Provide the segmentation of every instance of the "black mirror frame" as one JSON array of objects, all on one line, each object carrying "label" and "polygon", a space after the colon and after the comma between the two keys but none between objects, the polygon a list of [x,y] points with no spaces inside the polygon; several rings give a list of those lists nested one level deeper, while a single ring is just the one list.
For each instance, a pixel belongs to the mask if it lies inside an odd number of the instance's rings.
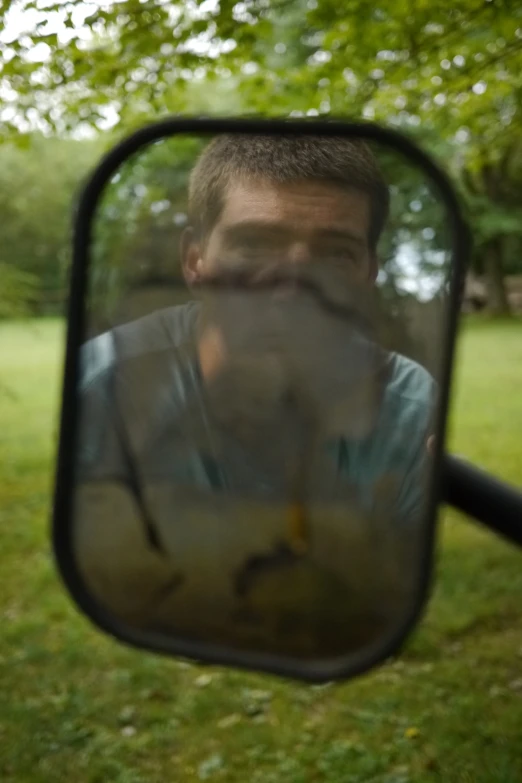
[{"label": "black mirror frame", "polygon": [[[52,525],[52,540],[57,566],[68,591],[81,611],[100,629],[127,645],[161,654],[191,659],[203,663],[253,670],[312,683],[341,680],[354,677],[382,663],[398,651],[419,620],[429,596],[438,502],[442,498],[443,452],[457,327],[462,290],[471,249],[471,235],[450,180],[432,159],[401,133],[370,123],[338,120],[234,119],[184,118],[172,117],[145,127],[132,134],[112,149],[102,160],[85,185],[76,210],[69,301],[59,440]],[[409,613],[396,631],[383,642],[364,654],[318,663],[281,659],[272,655],[239,651],[183,640],[173,640],[162,635],[143,634],[126,627],[94,599],[86,587],[75,563],[71,519],[74,484],[74,456],[76,447],[78,412],[77,384],[79,373],[79,350],[85,334],[85,310],[92,232],[97,205],[107,183],[126,159],[151,143],[180,134],[213,135],[226,132],[305,135],[314,134],[356,136],[394,148],[422,168],[436,186],[448,209],[453,256],[445,340],[445,359],[442,375],[434,455],[434,473],[427,510],[426,537],[420,570],[421,578],[417,595]]]}]

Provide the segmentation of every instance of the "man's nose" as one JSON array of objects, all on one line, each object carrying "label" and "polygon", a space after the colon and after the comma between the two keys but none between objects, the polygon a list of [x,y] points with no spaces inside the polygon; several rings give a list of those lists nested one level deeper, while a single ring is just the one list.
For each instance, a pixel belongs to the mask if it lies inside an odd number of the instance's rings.
[{"label": "man's nose", "polygon": [[298,282],[300,275],[299,271],[301,267],[311,261],[311,255],[309,247],[305,242],[296,242],[289,247],[285,255],[284,262],[284,266],[279,269],[284,272],[285,280],[279,284],[273,294],[275,300],[288,299],[294,296],[299,289]]}]

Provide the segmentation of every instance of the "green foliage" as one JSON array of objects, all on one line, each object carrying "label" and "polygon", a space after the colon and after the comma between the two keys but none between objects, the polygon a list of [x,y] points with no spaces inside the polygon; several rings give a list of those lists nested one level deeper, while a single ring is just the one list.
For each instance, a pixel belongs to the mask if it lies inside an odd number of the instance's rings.
[{"label": "green foliage", "polygon": [[36,135],[29,138],[27,148],[23,149],[12,143],[0,145],[0,213],[2,217],[2,242],[0,246],[0,264],[2,268],[2,287],[0,295],[6,315],[13,314],[10,308],[17,301],[35,313],[62,310],[66,282],[66,274],[70,258],[70,241],[74,200],[77,195],[80,182],[97,157],[101,148],[99,143],[44,138]]},{"label": "green foliage", "polygon": [[[215,88],[215,78],[230,77],[241,85],[242,109],[274,113],[314,109],[320,113],[360,115],[434,132],[445,137],[466,126],[473,142],[465,155],[476,160],[478,152],[501,157],[500,142],[515,138],[520,116],[519,98],[522,87],[522,10],[513,0],[478,1],[446,0],[437,4],[416,0],[413,6],[400,0],[370,10],[362,0],[339,4],[333,0],[274,0],[239,2],[224,0],[218,3],[166,4],[158,0],[125,0],[111,5],[86,8],[80,0],[74,0],[60,9],[68,28],[67,38],[46,32],[51,23],[44,13],[28,35],[4,45],[4,78],[19,93],[12,103],[23,112],[25,99],[31,92],[31,82],[39,84],[40,117],[59,131],[67,127],[68,118],[95,123],[103,118],[103,107],[114,101],[122,118],[185,110],[194,84],[208,84],[205,94],[199,91],[203,111]],[[38,41],[48,46],[47,58],[35,62],[27,54]],[[51,92],[60,101],[61,111],[52,113],[44,101]],[[7,20],[10,7],[34,9],[34,1],[4,3]],[[83,31],[78,19],[86,19]],[[491,140],[496,148],[487,150]]]},{"label": "green foliage", "polygon": [[31,312],[38,294],[38,281],[36,276],[5,263],[0,262],[0,278],[1,282],[0,291],[0,319],[21,317],[26,316]]},{"label": "green foliage", "polygon": [[185,136],[178,136],[157,143],[142,150],[123,164],[106,188],[99,205],[94,225],[92,265],[90,271],[89,308],[96,317],[110,320],[123,295],[129,292],[133,287],[155,281],[161,285],[172,284],[176,279],[181,280],[180,253],[181,234],[188,220],[187,210],[188,178],[197,156],[208,139]]},{"label": "green foliage", "polygon": [[[443,0],[435,5],[427,0],[400,0],[369,7],[365,0],[261,0],[173,3],[157,0],[128,0],[102,5],[73,0],[39,10],[35,0],[5,0],[0,18],[20,17],[21,8],[35,13],[27,21],[27,34],[0,44],[1,72],[4,87],[11,91],[2,118],[6,138],[37,124],[44,129],[60,134],[105,128],[116,122],[118,134],[167,113],[361,116],[400,128],[427,147],[451,172],[469,206],[477,239],[476,270],[485,267],[481,248],[492,237],[502,237],[505,252],[498,257],[496,276],[501,279],[506,270],[522,271],[522,263],[509,249],[522,210],[522,6],[515,0]],[[65,28],[57,33],[51,16],[58,9]]]},{"label": "green foliage", "polygon": [[468,207],[473,223],[475,235],[475,244],[480,247],[484,243],[492,239],[505,236],[522,237],[522,200],[520,205],[512,206],[492,203],[483,195],[469,195],[468,200]]},{"label": "green foliage", "polygon": [[[401,0],[369,10],[364,0],[339,3],[332,0],[274,0],[239,2],[224,0],[218,3],[166,4],[158,0],[130,0],[86,9],[80,0],[73,0],[60,10],[68,27],[67,38],[47,33],[50,23],[43,12],[30,33],[4,47],[4,75],[19,94],[20,108],[30,87],[20,77],[39,84],[43,93],[54,92],[64,106],[64,116],[42,109],[42,117],[54,128],[65,127],[68,107],[83,120],[96,123],[102,107],[116,100],[122,115],[142,110],[150,115],[173,109],[172,100],[182,101],[188,85],[221,75],[239,78],[245,109],[260,108],[266,113],[294,110],[374,115],[389,122],[440,130],[445,125],[445,137],[471,120],[470,132],[483,148],[490,139],[498,145],[499,135],[515,137],[514,126],[520,120],[517,102],[521,88],[522,12],[513,0],[467,1],[444,0],[435,6],[425,0],[415,0],[414,6]],[[27,52],[38,42],[48,45],[50,58],[37,62],[28,59]],[[21,3],[4,3],[7,19],[10,6],[34,8],[32,0]],[[90,35],[82,31],[77,18],[84,18]],[[87,99],[94,99],[90,112],[86,111]],[[487,88],[472,89],[481,80]]]}]

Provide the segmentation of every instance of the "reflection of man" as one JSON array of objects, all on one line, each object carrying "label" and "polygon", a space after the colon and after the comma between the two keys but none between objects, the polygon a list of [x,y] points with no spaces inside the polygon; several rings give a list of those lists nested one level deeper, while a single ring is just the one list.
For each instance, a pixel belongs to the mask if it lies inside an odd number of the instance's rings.
[{"label": "reflection of man", "polygon": [[[336,298],[344,287],[347,291],[373,285],[378,271],[376,245],[388,212],[388,192],[371,154],[363,144],[346,139],[221,136],[209,146],[197,164],[191,178],[189,207],[191,228],[186,231],[183,242],[183,270],[190,287],[219,272],[258,267],[267,261],[281,269],[296,270],[314,265],[329,271],[322,276]],[[434,385],[428,373],[415,363],[393,353],[388,358],[387,383],[378,420],[369,436],[340,444],[353,481],[360,487],[371,487],[391,470],[402,477],[397,499],[403,522],[413,515],[422,497],[418,490],[418,480],[425,458],[425,449]],[[229,310],[228,323],[207,323],[205,328],[197,330],[199,308],[196,303],[164,310],[103,335],[86,345],[86,384],[93,399],[107,391],[114,359],[136,357],[197,341],[197,365],[203,379],[209,382],[226,362],[228,345],[246,332],[245,314],[255,306],[245,294],[234,319],[234,301],[225,299],[221,310]],[[91,453],[93,470],[99,465],[105,429],[90,418],[84,464],[86,469]],[[303,334],[310,317],[298,325],[310,351],[310,334]],[[330,348],[322,342],[316,340],[321,355]],[[266,312],[262,299],[259,303],[260,322]],[[181,367],[186,352],[175,357]],[[148,415],[142,408],[135,416],[144,418]],[[317,318],[314,328],[327,320]]]},{"label": "reflection of man", "polygon": [[[292,396],[279,419],[264,416],[261,429],[276,461],[263,460],[261,440],[250,450],[247,435],[242,441],[238,409],[232,406],[227,416],[211,405],[214,390],[225,408],[231,396],[251,398],[250,414],[260,411],[263,383],[267,383],[265,398],[282,399],[288,391],[273,347],[268,349],[270,317],[279,324],[295,310],[297,328],[286,330],[287,347],[301,345],[302,366],[301,381],[308,377],[318,402],[321,394],[333,394],[331,378],[346,376],[346,387],[358,407],[350,422],[328,429],[327,458],[317,465],[324,491],[341,496],[343,481],[355,488],[359,505],[370,512],[379,503],[389,516],[389,523],[410,532],[419,520],[425,498],[426,443],[432,414],[434,384],[426,370],[397,353],[377,354],[372,341],[352,328],[340,333],[324,313],[310,298],[283,287],[274,297],[243,294],[203,293],[202,303],[163,310],[101,336],[85,345],[84,404],[79,467],[82,478],[123,478],[138,489],[142,480],[161,477],[188,486],[222,492],[252,492],[269,497],[275,486],[282,483],[288,459],[297,461],[303,442],[294,436],[294,451],[277,462],[277,454],[299,429],[291,430],[290,421],[298,406]],[[312,269],[328,296],[350,303],[350,292],[370,291],[378,273],[377,243],[388,213],[388,191],[371,154],[362,143],[342,138],[285,137],[220,136],[206,148],[192,173],[189,198],[190,227],[184,234],[182,250],[184,276],[192,288],[223,272],[252,270],[253,276],[266,274],[267,267],[298,275]],[[256,374],[261,364],[249,366],[259,348],[274,371]],[[244,367],[243,384],[229,373],[233,356],[239,357],[236,369]],[[151,533],[153,545],[160,546],[166,530]],[[118,412],[114,411],[114,395],[122,388]],[[334,409],[337,398],[331,397],[322,407]],[[352,377],[363,379],[355,395]],[[338,333],[347,337],[345,342],[329,338]]]}]

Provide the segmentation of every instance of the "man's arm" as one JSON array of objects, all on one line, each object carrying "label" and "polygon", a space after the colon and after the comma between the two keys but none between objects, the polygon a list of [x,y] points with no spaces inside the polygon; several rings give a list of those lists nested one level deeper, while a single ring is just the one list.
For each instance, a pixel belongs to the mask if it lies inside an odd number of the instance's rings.
[{"label": "man's arm", "polygon": [[76,460],[78,481],[96,478],[112,478],[124,476],[124,459],[115,426],[112,395],[115,355],[112,331],[108,331],[90,340],[81,347],[80,356],[80,378],[78,392],[78,423],[79,421]]},{"label": "man's arm", "polygon": [[161,549],[151,531],[138,476],[130,469],[129,456],[122,441],[121,412],[116,409],[115,388],[116,355],[112,332],[107,332],[87,342],[81,349],[81,374],[79,386],[79,433],[76,457],[76,481],[74,501],[74,539],[78,566],[89,589],[105,608],[123,620],[135,626],[147,625],[150,614],[155,608],[158,598],[178,585],[179,575],[171,559]]}]

